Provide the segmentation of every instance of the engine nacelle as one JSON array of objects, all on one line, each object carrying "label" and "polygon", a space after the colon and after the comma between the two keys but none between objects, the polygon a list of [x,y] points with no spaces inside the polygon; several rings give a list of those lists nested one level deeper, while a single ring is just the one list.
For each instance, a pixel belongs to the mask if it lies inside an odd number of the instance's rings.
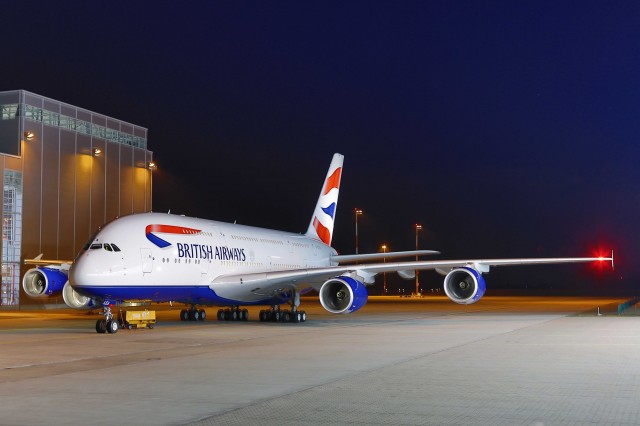
[{"label": "engine nacelle", "polygon": [[363,307],[366,303],[368,298],[368,294],[364,284],[357,280],[350,277],[340,276],[326,281],[321,287],[319,293],[320,302],[325,309],[332,313],[352,313]]},{"label": "engine nacelle", "polygon": [[62,292],[63,299],[66,305],[72,308],[77,309],[93,309],[97,307],[97,303],[93,299],[83,295],[79,293],[67,282],[64,286]]},{"label": "engine nacelle", "polygon": [[31,269],[26,272],[23,278],[22,284],[25,292],[28,296],[36,298],[39,297],[46,297],[61,291],[68,280],[67,274],[58,268],[41,267]]},{"label": "engine nacelle", "polygon": [[480,273],[474,269],[469,267],[462,267],[451,271],[446,276],[444,280],[444,289],[447,296],[454,302],[467,305],[479,301],[486,291],[486,282]]}]

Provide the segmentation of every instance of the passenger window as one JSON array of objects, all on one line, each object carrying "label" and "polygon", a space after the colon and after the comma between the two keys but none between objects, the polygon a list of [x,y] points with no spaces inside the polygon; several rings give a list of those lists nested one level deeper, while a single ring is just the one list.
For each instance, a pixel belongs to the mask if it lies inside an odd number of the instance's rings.
[{"label": "passenger window", "polygon": [[116,244],[111,244],[112,247],[115,252],[119,252],[121,251],[118,246],[114,245]]},{"label": "passenger window", "polygon": [[112,251],[112,249],[110,245],[106,243],[104,245],[104,249],[105,249],[110,252]]}]

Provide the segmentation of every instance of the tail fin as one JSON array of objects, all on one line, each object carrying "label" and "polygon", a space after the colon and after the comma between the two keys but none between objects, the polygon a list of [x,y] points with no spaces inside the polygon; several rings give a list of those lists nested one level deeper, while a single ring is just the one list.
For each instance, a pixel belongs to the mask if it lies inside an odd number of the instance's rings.
[{"label": "tail fin", "polygon": [[334,155],[327,174],[310,223],[306,235],[312,238],[318,239],[328,245],[331,244],[334,226],[334,222],[337,204],[344,157],[343,155],[336,153]]}]

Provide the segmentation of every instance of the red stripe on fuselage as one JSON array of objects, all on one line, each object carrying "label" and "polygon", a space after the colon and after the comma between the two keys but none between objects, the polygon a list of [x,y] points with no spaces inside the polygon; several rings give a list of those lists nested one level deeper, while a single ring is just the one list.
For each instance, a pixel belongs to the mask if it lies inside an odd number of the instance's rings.
[{"label": "red stripe on fuselage", "polygon": [[196,229],[177,226],[156,224],[151,225],[147,225],[146,230],[145,229],[146,234],[153,232],[169,233],[174,234],[196,234],[201,232],[201,230]]}]

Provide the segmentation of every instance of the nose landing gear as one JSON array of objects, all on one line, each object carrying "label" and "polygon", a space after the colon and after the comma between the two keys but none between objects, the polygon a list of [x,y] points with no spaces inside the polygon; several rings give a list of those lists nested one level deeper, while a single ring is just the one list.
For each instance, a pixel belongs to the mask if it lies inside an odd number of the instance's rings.
[{"label": "nose landing gear", "polygon": [[103,304],[103,312],[104,318],[96,321],[96,332],[102,334],[107,332],[111,334],[117,333],[119,326],[118,321],[114,319],[111,309],[111,304]]}]

